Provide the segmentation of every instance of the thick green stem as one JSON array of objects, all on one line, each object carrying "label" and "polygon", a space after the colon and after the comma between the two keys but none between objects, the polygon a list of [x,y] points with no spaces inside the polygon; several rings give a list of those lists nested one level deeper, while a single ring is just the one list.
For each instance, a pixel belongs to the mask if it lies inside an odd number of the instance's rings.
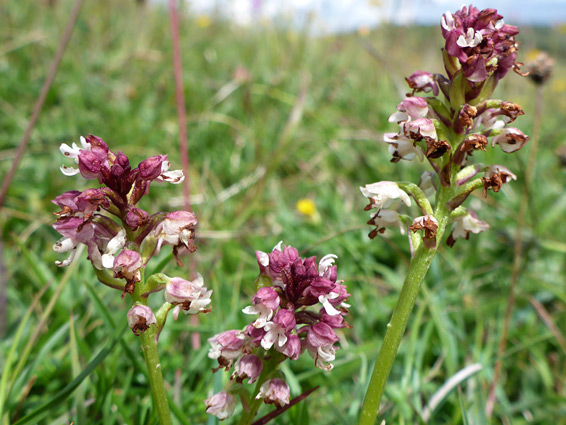
[{"label": "thick green stem", "polygon": [[171,417],[163,379],[157,346],[156,336],[158,330],[157,326],[153,325],[139,336],[146,363],[150,385],[158,418],[161,425],[172,425]]},{"label": "thick green stem", "polygon": [[[436,254],[437,248],[431,249],[420,243],[410,264],[408,272],[391,319],[389,323],[377,360],[375,364],[359,418],[358,425],[374,425],[377,417],[382,396],[396,356],[412,312],[421,285],[427,273],[433,258]],[[435,217],[438,221],[437,240],[437,247],[440,242],[449,219],[449,212],[446,204],[450,196],[450,188],[441,188],[439,194],[437,208],[435,212]]]},{"label": "thick green stem", "polygon": [[380,402],[400,344],[413,309],[420,286],[436,253],[436,249],[430,249],[421,244],[411,262],[407,276],[391,319],[387,326],[387,330],[373,371],[360,416],[359,425],[374,425],[378,413]]},{"label": "thick green stem", "polygon": [[[170,410],[165,390],[157,344],[157,336],[165,319],[162,316],[167,313],[162,308],[158,313],[160,323],[152,325],[139,336],[142,350],[143,351],[151,390],[160,425],[172,425]],[[148,299],[141,296],[148,288],[148,284],[145,280],[145,271],[142,267],[141,272],[141,280],[136,284],[132,299],[136,303],[147,305]]]}]

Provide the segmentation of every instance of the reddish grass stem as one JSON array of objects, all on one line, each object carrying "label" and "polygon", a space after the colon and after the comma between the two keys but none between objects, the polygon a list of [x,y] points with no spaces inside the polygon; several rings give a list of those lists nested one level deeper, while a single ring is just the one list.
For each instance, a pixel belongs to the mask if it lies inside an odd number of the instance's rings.
[{"label": "reddish grass stem", "polygon": [[30,119],[24,135],[21,140],[11,167],[3,182],[0,192],[0,210],[2,207],[9,187],[18,167],[41,111],[48,93],[57,73],[59,65],[70,39],[84,0],[76,0],[73,10],[62,35],[55,56],[51,65],[46,79],[43,85],[39,96],[36,102]]},{"label": "reddish grass stem", "polygon": [[[180,149],[180,153],[182,164],[182,168],[185,178],[183,185],[184,205],[185,211],[192,211],[190,199],[189,153],[188,148],[187,126],[185,100],[184,95],[183,76],[180,46],[179,25],[179,15],[176,0],[169,0],[170,23],[173,52],[173,60],[175,80],[176,103],[177,107],[179,127]],[[201,347],[200,333],[196,330],[191,337],[192,348],[197,350]],[[192,279],[195,275],[196,268],[197,266],[196,257],[193,253],[190,257],[189,268]],[[191,316],[191,323],[197,328],[199,320],[197,315]]]},{"label": "reddish grass stem", "polygon": [[517,230],[514,248],[514,258],[510,283],[508,302],[505,315],[502,334],[498,348],[497,360],[495,365],[493,379],[490,389],[488,399],[486,405],[486,414],[488,418],[491,418],[495,404],[496,394],[496,387],[501,374],[503,363],[503,355],[506,348],[511,319],[515,301],[515,291],[519,278],[523,260],[522,249],[522,233],[526,223],[526,214],[529,203],[530,186],[534,173],[535,166],[542,119],[543,105],[544,98],[543,94],[544,84],[537,85],[534,121],[531,147],[528,158],[528,161],[525,173],[519,213],[517,224]]}]

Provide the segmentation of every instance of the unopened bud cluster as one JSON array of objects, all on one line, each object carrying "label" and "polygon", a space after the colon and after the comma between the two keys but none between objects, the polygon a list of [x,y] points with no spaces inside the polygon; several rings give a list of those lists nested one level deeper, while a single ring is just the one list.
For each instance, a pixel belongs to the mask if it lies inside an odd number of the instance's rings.
[{"label": "unopened bud cluster", "polygon": [[[132,168],[128,157],[123,152],[113,153],[101,138],[91,135],[86,138],[80,137],[80,146],[63,144],[59,150],[77,164],[77,169],[63,164],[61,171],[68,176],[79,175],[88,180],[97,180],[101,187],[81,191],[68,191],[52,200],[61,210],[56,213],[57,220],[53,227],[63,236],[53,247],[57,253],[71,253],[66,260],[56,262],[60,266],[69,266],[80,244],[86,245],[89,258],[100,282],[129,294],[134,294],[138,285],[144,285],[143,289],[149,293],[165,288],[165,300],[171,308],[176,305],[176,313],[183,309],[188,315],[208,311],[211,292],[204,288],[201,275],[191,282],[180,278],[169,278],[164,275],[151,276],[143,283],[143,275],[149,260],[158,253],[163,245],[171,245],[178,262],[182,251],[193,252],[196,248],[193,243],[197,219],[192,212],[182,211],[149,213],[138,207],[140,200],[149,193],[150,185],[155,181],[179,183],[185,178],[180,170],[170,171],[167,155],[160,155],[148,158]],[[130,327],[137,336],[157,322],[154,312],[138,296],[127,316]]]},{"label": "unopened bud cluster", "polygon": [[[519,32],[517,27],[505,24],[495,9],[479,10],[472,6],[464,7],[457,12],[444,14],[441,21],[441,30],[444,38],[443,59],[446,75],[417,71],[406,79],[411,91],[397,107],[397,111],[390,116],[389,121],[398,125],[398,132],[384,134],[393,161],[427,160],[433,171],[424,172],[419,186],[410,183],[380,182],[367,185],[360,190],[371,201],[366,210],[377,209],[368,223],[376,227],[370,234],[371,239],[391,226],[417,233],[426,247],[436,248],[436,236],[447,223],[439,223],[440,217],[435,217],[429,201],[442,202],[443,215],[447,215],[453,227],[447,242],[451,247],[457,238],[468,238],[469,234],[480,232],[490,227],[472,212],[464,209],[461,204],[476,189],[499,191],[502,185],[517,177],[503,165],[472,164],[472,159],[488,148],[498,146],[505,153],[513,153],[525,146],[529,139],[520,129],[508,126],[524,112],[518,104],[490,98],[499,80],[512,69],[523,76],[519,69],[521,64],[516,61],[518,45],[514,38]],[[415,219],[401,215],[394,209],[388,209],[396,199],[410,206],[409,194],[413,197],[423,214]],[[415,93],[429,93],[429,96],[416,96]]]},{"label": "unopened bud cluster", "polygon": [[[336,256],[331,254],[324,257],[317,263],[316,257],[302,258],[294,247],[279,244],[269,253],[256,251],[260,274],[257,280],[259,288],[252,299],[252,304],[244,309],[244,313],[256,316],[255,320],[242,330],[228,330],[209,339],[211,346],[209,357],[218,360],[218,368],[233,369],[231,387],[207,400],[207,412],[215,415],[221,420],[233,414],[235,402],[234,394],[238,393],[241,397],[250,397],[246,391],[244,396],[238,385],[247,379],[250,384],[260,379],[261,386],[254,398],[281,406],[289,403],[290,391],[282,373],[277,370],[277,365],[286,359],[297,360],[306,350],[314,360],[315,366],[329,372],[332,368],[339,339],[335,329],[349,327],[344,319],[349,307],[346,303],[349,296],[346,286],[337,279],[337,268],[334,264]],[[272,369],[266,371],[267,364]]]}]

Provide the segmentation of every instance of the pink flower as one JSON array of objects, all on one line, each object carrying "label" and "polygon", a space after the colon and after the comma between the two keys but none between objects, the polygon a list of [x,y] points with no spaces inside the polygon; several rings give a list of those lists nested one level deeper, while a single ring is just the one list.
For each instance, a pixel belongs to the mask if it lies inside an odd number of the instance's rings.
[{"label": "pink flower", "polygon": [[212,290],[208,290],[204,286],[203,276],[197,273],[197,277],[192,282],[178,277],[171,278],[167,284],[164,295],[165,300],[171,304],[180,306],[185,312],[185,314],[196,314],[200,312],[207,312],[211,310],[207,307],[211,302],[211,298]]},{"label": "pink flower", "polygon": [[232,416],[234,412],[237,402],[236,398],[226,391],[221,391],[205,400],[206,408],[206,412],[217,417],[220,420],[224,420]]},{"label": "pink flower", "polygon": [[254,320],[253,326],[260,328],[263,328],[267,322],[273,317],[274,311],[279,307],[280,299],[276,291],[271,287],[260,288],[252,300],[253,305],[243,309],[244,314],[259,314],[258,319]]},{"label": "pink flower", "polygon": [[408,85],[415,91],[420,92],[418,91],[428,92],[432,91],[435,97],[439,94],[439,90],[438,85],[435,80],[433,74],[423,71],[416,71],[410,76],[406,78]]},{"label": "pink flower", "polygon": [[260,390],[255,399],[263,399],[265,403],[269,404],[271,403],[275,404],[280,407],[289,403],[290,394],[290,390],[287,384],[284,380],[278,378],[274,378],[265,382],[260,388]]},{"label": "pink flower", "polygon": [[260,375],[263,369],[263,363],[261,359],[257,356],[252,354],[248,354],[240,358],[236,363],[234,367],[234,377],[237,377],[239,383],[244,379],[249,378],[249,384],[253,383]]},{"label": "pink flower", "polygon": [[139,335],[144,332],[148,329],[150,325],[157,324],[156,319],[154,314],[150,307],[140,304],[136,304],[128,311],[127,315],[128,325],[135,335]]},{"label": "pink flower", "polygon": [[208,340],[211,346],[208,357],[214,359],[218,359],[221,357],[228,360],[233,360],[239,357],[241,350],[244,345],[244,336],[241,331],[233,330],[229,330],[216,335]]}]

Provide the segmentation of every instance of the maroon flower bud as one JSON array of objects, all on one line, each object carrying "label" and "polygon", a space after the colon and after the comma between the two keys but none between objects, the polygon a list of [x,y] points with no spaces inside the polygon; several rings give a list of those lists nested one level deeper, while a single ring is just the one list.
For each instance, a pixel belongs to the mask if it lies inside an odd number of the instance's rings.
[{"label": "maroon flower bud", "polygon": [[92,151],[82,151],[78,157],[79,170],[82,176],[87,179],[98,179],[102,183],[103,179],[102,174],[103,170],[108,169],[108,162],[107,158],[100,155]]},{"label": "maroon flower bud", "polygon": [[142,180],[154,180],[161,175],[162,171],[162,164],[167,161],[168,155],[159,155],[157,156],[151,157],[141,162],[138,166],[139,171],[138,178]]},{"label": "maroon flower bud", "polygon": [[302,349],[302,345],[300,340],[297,335],[292,334],[288,336],[286,344],[280,349],[278,349],[281,353],[288,357],[292,360],[297,360],[301,353]]},{"label": "maroon flower bud", "polygon": [[233,378],[236,378],[238,382],[242,382],[244,379],[249,378],[249,383],[252,384],[260,375],[263,369],[263,363],[261,359],[257,356],[252,354],[248,354],[240,358],[235,364]]},{"label": "maroon flower bud", "polygon": [[410,76],[406,78],[406,80],[410,88],[413,89],[413,92],[418,92],[422,91],[425,92],[429,92],[432,90],[434,96],[438,96],[439,90],[438,85],[435,80],[433,74],[423,71],[416,71]]},{"label": "maroon flower bud", "polygon": [[74,214],[79,210],[76,204],[76,197],[82,193],[79,191],[68,191],[56,197],[52,202],[60,208],[61,208],[61,212],[53,213],[58,216],[58,218],[68,217]]},{"label": "maroon flower bud", "polygon": [[127,315],[128,324],[133,333],[137,336],[144,332],[148,329],[150,325],[157,323],[155,316],[152,310],[147,306],[139,304],[135,304],[128,312]]},{"label": "maroon flower bud", "polygon": [[145,211],[141,209],[133,207],[129,210],[126,216],[126,224],[134,230],[138,230],[136,229],[143,226],[148,223],[149,218],[149,214]]},{"label": "maroon flower bud", "polygon": [[333,329],[327,323],[320,322],[308,328],[307,338],[307,342],[313,347],[319,347],[324,346],[331,345],[338,341],[339,339]]},{"label": "maroon flower bud", "polygon": [[279,307],[280,299],[277,292],[273,287],[263,287],[265,288],[260,288],[254,297],[253,296],[252,303],[255,305],[261,304],[262,305],[273,310],[275,310]]}]

